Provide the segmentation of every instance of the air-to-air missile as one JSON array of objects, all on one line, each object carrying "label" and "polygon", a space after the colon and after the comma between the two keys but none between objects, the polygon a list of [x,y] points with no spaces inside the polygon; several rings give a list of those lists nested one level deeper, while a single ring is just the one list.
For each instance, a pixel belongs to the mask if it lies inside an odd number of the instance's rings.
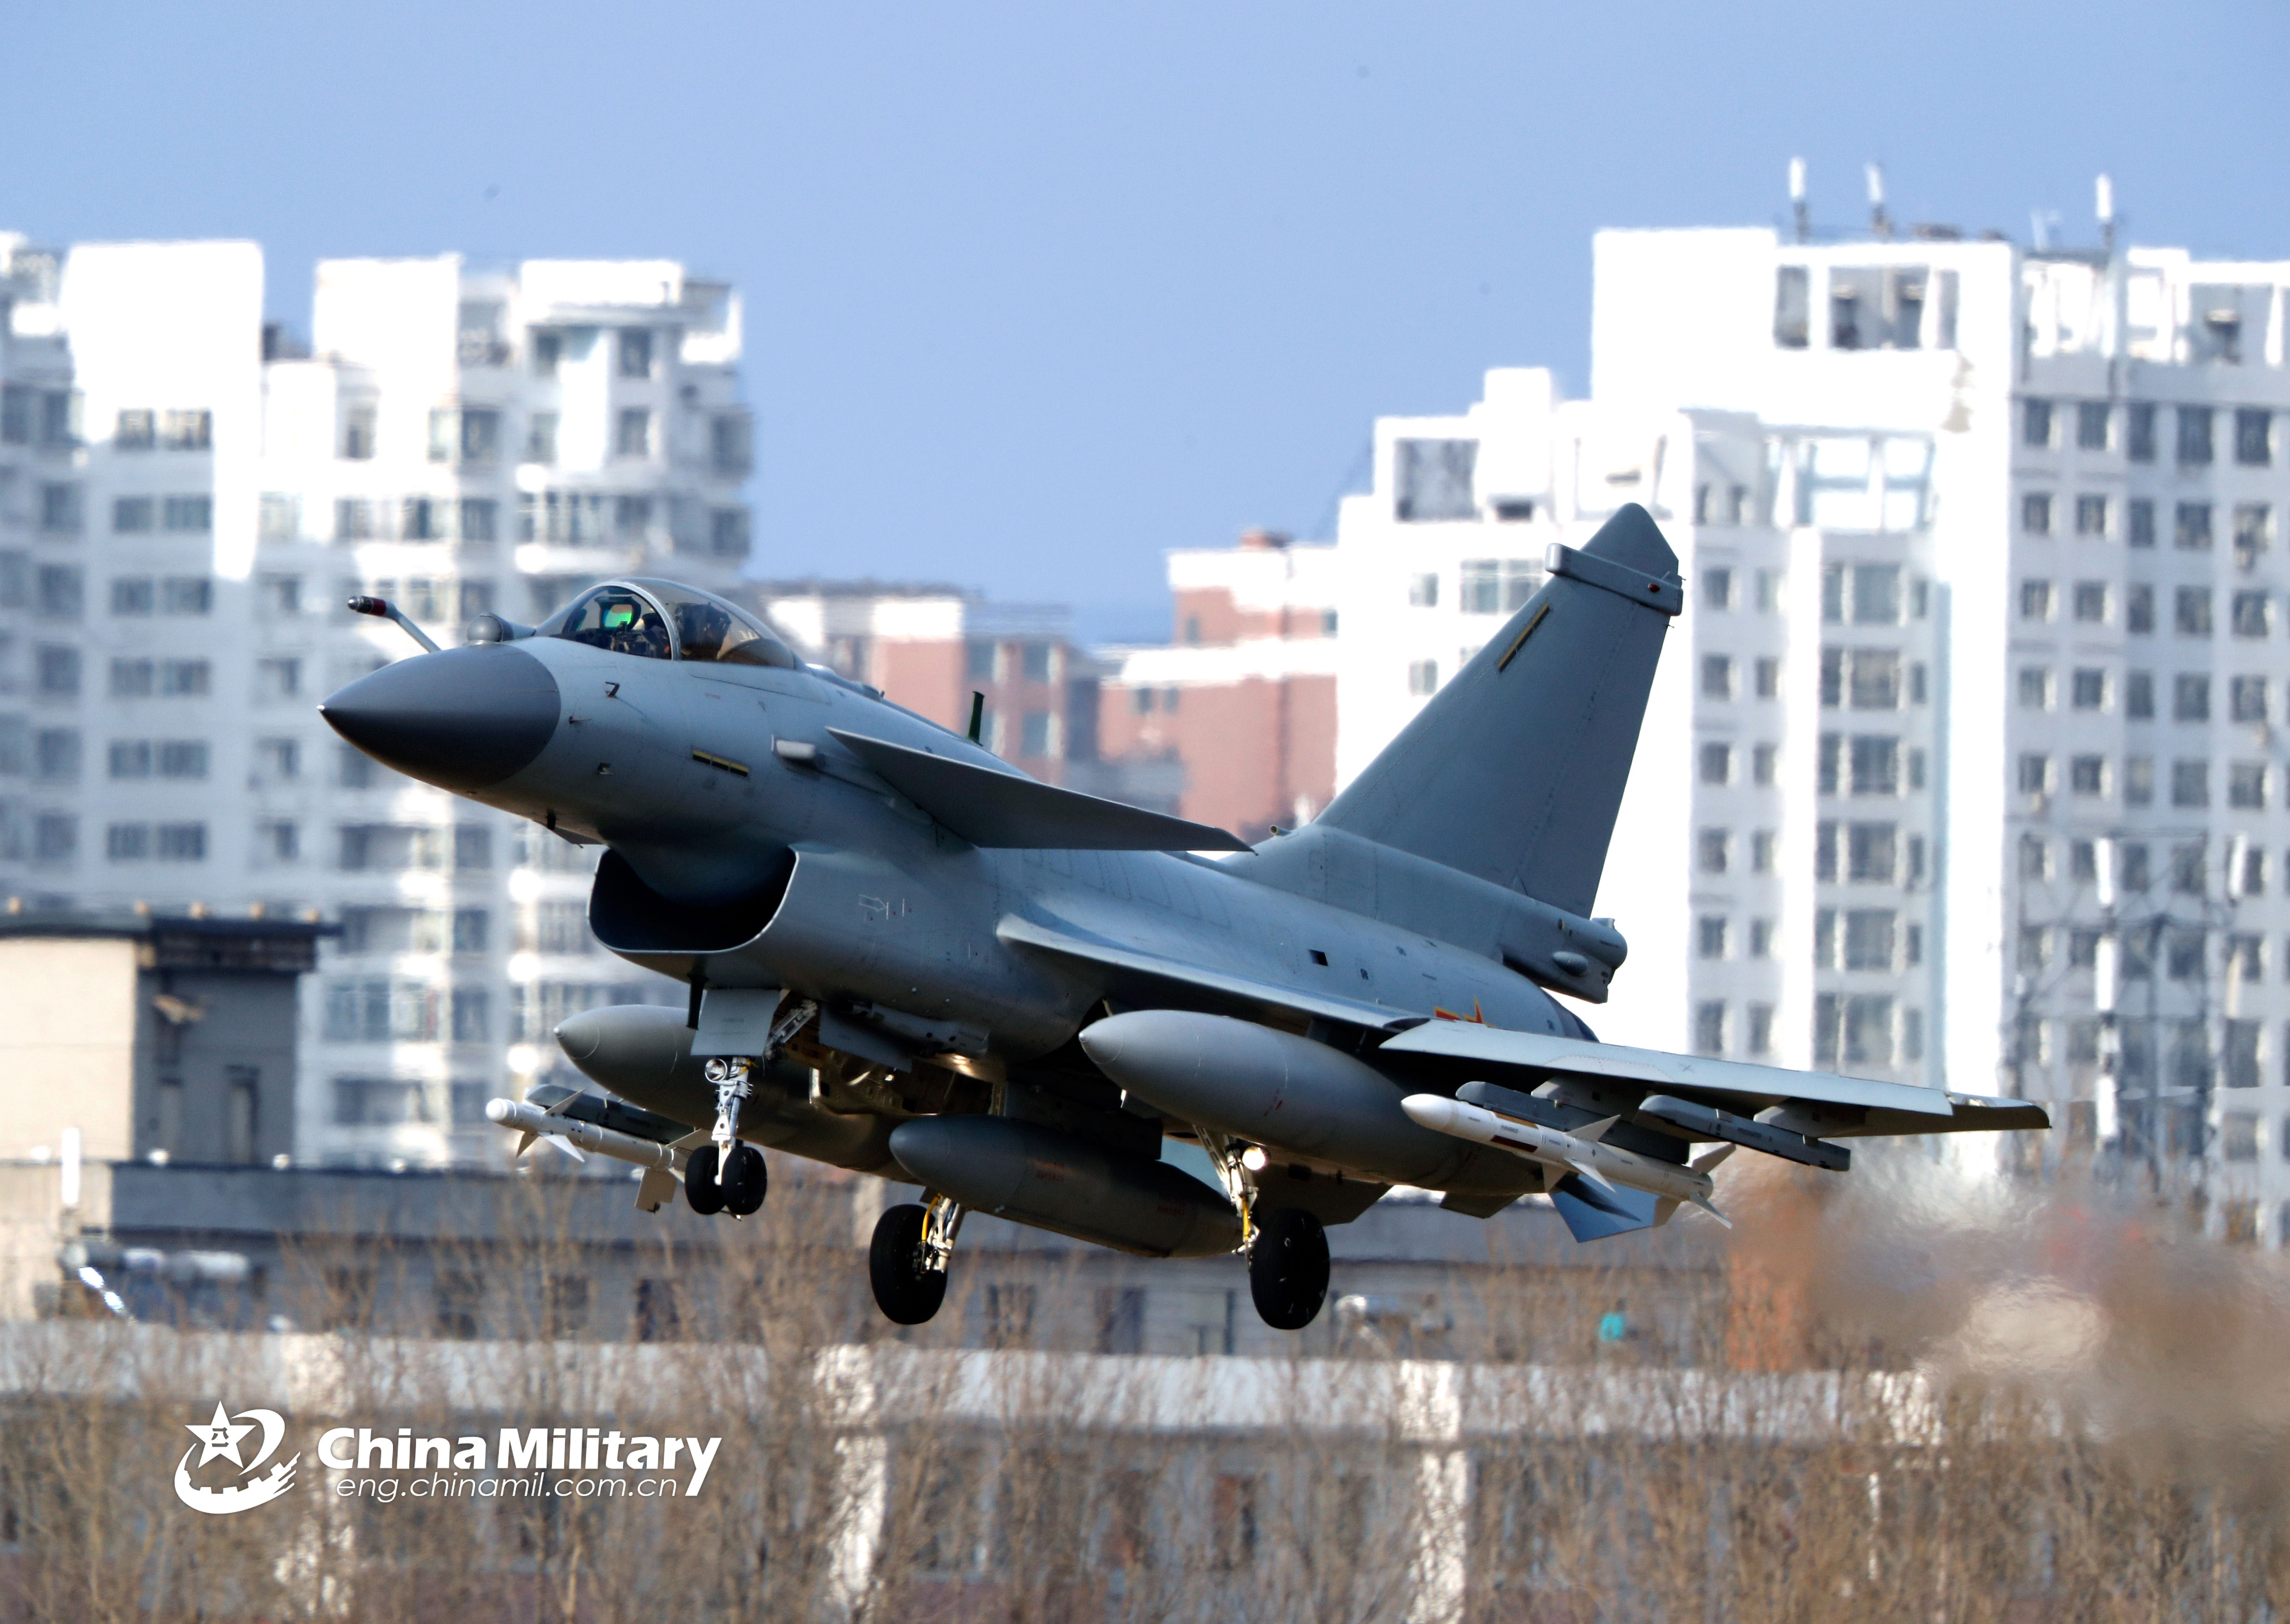
[{"label": "air-to-air missile", "polygon": [[1728,1143],[1683,1167],[1601,1142],[1620,1117],[1608,1117],[1568,1132],[1509,1116],[1461,1100],[1430,1094],[1410,1094],[1400,1102],[1405,1113],[1417,1124],[1437,1133],[1501,1148],[1554,1169],[1564,1169],[1607,1189],[1620,1184],[1658,1197],[1656,1222],[1666,1220],[1680,1202],[1695,1205],[1730,1228],[1732,1223],[1711,1204],[1711,1171],[1735,1148]]}]

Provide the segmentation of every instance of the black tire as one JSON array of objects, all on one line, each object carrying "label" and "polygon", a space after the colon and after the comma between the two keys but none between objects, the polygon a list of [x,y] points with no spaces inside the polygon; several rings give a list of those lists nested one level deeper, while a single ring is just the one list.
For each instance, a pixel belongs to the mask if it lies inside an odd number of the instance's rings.
[{"label": "black tire", "polygon": [[725,1197],[717,1179],[718,1149],[712,1142],[694,1148],[688,1156],[685,1177],[685,1191],[687,1203],[693,1212],[701,1215],[712,1215],[721,1211],[725,1204]]},{"label": "black tire", "polygon": [[1315,1319],[1325,1301],[1330,1278],[1330,1253],[1324,1227],[1315,1216],[1298,1209],[1281,1209],[1268,1214],[1259,1228],[1248,1259],[1252,1300],[1264,1322],[1275,1330],[1301,1330]]},{"label": "black tire", "polygon": [[906,1203],[884,1211],[872,1234],[869,1261],[870,1282],[878,1308],[891,1322],[906,1326],[929,1321],[941,1307],[948,1284],[945,1272],[923,1269],[918,1260],[927,1214],[924,1205]]},{"label": "black tire", "polygon": [[717,1181],[725,1210],[737,1216],[752,1215],[763,1206],[768,1191],[768,1174],[766,1164],[759,1150],[750,1145],[736,1142],[724,1156]]}]

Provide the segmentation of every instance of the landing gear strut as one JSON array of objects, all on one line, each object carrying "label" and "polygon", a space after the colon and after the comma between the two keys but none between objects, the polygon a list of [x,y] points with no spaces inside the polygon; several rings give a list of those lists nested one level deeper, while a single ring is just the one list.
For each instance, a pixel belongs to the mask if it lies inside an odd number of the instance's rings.
[{"label": "landing gear strut", "polygon": [[752,1092],[754,1076],[816,1012],[815,1003],[801,1001],[773,1027],[761,1055],[752,1060],[733,1057],[709,1059],[703,1073],[717,1092],[717,1115],[708,1144],[696,1147],[687,1157],[685,1179],[687,1203],[695,1212],[707,1216],[721,1211],[745,1217],[761,1210],[768,1191],[768,1168],[759,1150],[737,1138],[741,1106]]},{"label": "landing gear strut", "polygon": [[928,1322],[941,1307],[947,1288],[948,1266],[965,1209],[946,1196],[932,1196],[928,1204],[904,1204],[885,1210],[874,1230],[869,1249],[869,1278],[879,1309],[894,1324],[908,1325]]},{"label": "landing gear strut", "polygon": [[1318,1218],[1294,1207],[1273,1211],[1256,1225],[1247,1257],[1252,1298],[1261,1319],[1275,1330],[1300,1330],[1313,1321],[1325,1302],[1330,1277],[1330,1253],[1325,1229]]}]

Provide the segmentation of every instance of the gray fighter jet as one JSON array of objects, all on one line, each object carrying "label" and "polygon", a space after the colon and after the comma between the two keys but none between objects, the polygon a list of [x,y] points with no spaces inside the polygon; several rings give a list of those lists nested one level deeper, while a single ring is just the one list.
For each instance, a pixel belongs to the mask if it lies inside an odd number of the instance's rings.
[{"label": "gray fighter jet", "polygon": [[1612,921],[1589,916],[1664,635],[1684,604],[1677,558],[1645,511],[1630,506],[1580,549],[1551,546],[1547,584],[1312,824],[1249,848],[1225,831],[1031,780],[961,736],[791,652],[767,627],[721,599],[660,580],[602,584],[534,628],[483,616],[462,647],[441,651],[381,601],[352,605],[404,623],[428,650],[354,682],[321,708],[341,736],[388,766],[604,850],[589,905],[593,932],[615,955],[689,984],[688,1006],[596,1009],[556,1029],[566,1055],[610,1094],[546,1088],[490,1106],[494,1122],[644,1167],[638,1203],[653,1211],[681,1185],[695,1211],[754,1213],[766,1194],[762,1146],[923,1188],[926,1200],[885,1211],[869,1249],[875,1297],[891,1320],[918,1324],[940,1308],[963,1213],[973,1209],[1144,1256],[1245,1253],[1253,1300],[1269,1324],[1299,1329],[1317,1316],[1329,1283],[1326,1225],[1349,1221],[1397,1183],[1443,1192],[1445,1208],[1481,1218],[1528,1194],[1548,1195],[1579,1240],[1662,1223],[1683,1204],[1715,1213],[1710,1168],[1736,1148],[1843,1172],[1848,1137],[2047,1126],[2029,1104],[1602,1044],[1566,1003],[1601,1003],[1627,949]]}]

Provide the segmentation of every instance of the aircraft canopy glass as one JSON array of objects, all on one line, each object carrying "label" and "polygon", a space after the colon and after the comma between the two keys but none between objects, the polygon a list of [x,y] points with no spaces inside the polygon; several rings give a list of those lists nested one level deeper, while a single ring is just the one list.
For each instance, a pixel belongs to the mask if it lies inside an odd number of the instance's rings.
[{"label": "aircraft canopy glass", "polygon": [[645,658],[792,668],[798,663],[785,644],[763,624],[725,601],[671,581],[642,579],[602,585],[581,596],[537,628],[538,635],[560,637],[613,652]]}]

